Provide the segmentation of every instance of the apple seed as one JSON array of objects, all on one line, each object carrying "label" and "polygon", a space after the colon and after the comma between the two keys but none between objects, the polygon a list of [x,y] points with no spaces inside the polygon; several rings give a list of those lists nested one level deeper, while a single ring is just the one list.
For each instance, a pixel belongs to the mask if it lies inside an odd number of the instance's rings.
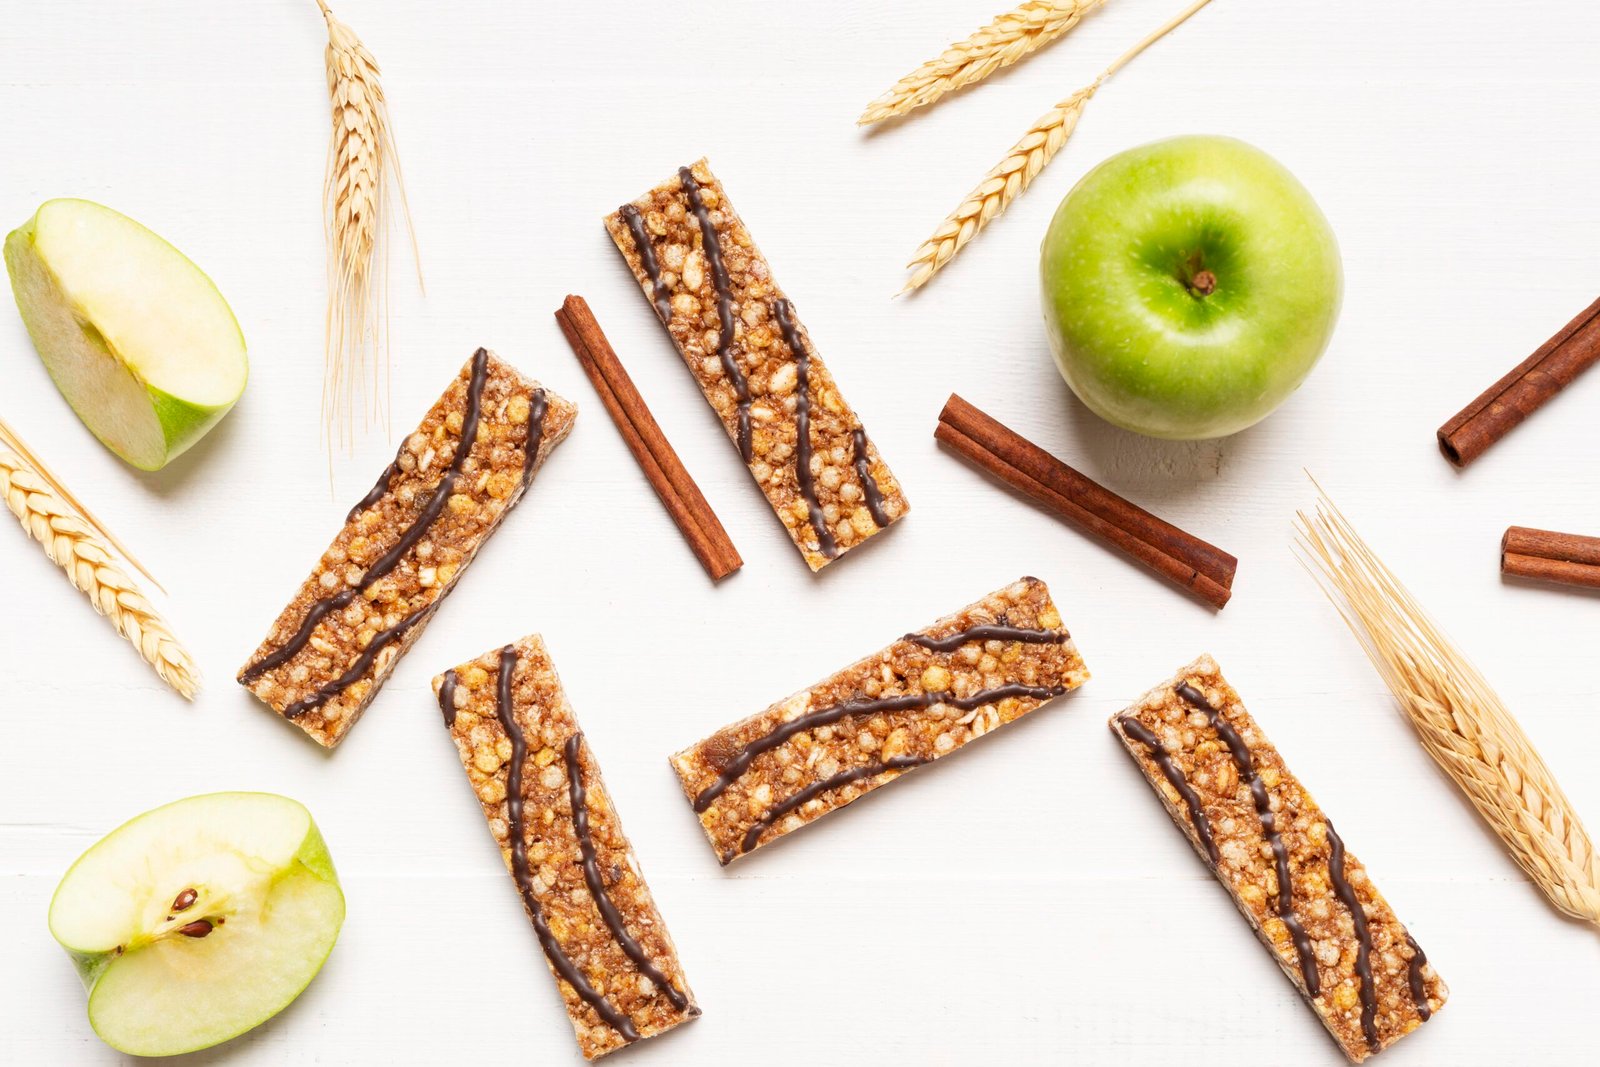
[{"label": "apple seed", "polygon": [[193,906],[197,899],[198,895],[196,890],[192,888],[187,888],[177,895],[172,904],[170,910],[174,913],[179,913],[188,909]]},{"label": "apple seed", "polygon": [[185,936],[198,939],[208,936],[213,931],[213,925],[211,921],[202,919],[190,923],[178,928],[177,932]]}]

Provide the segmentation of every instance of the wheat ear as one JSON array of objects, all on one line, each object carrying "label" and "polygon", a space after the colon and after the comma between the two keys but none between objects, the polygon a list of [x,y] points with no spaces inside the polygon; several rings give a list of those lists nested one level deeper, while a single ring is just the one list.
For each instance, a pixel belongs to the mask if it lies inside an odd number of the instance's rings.
[{"label": "wheat ear", "polygon": [[1010,66],[1070,31],[1087,13],[1103,5],[1107,0],[1029,0],[1013,10],[1001,15],[970,36],[949,46],[938,58],[922,64],[870,104],[857,121],[859,126],[877,123],[934,103],[946,94],[981,81],[996,71]]},{"label": "wheat ear", "polygon": [[[0,421],[0,496],[28,532],[101,614],[107,616],[167,684],[184,697],[192,700],[199,688],[199,673],[192,659],[128,573],[114,560],[112,546],[118,543],[90,516],[36,458],[7,425]],[[124,550],[123,555],[136,567],[144,571]]]},{"label": "wheat ear", "polygon": [[393,131],[376,61],[353,31],[334,16],[325,0],[316,0],[328,27],[326,66],[332,109],[332,126],[324,193],[329,258],[323,414],[330,441],[347,444],[354,438],[356,409],[364,408],[364,425],[387,416],[385,392],[388,380],[387,271],[390,184],[398,197],[421,283],[420,262]]},{"label": "wheat ear", "polygon": [[1422,745],[1456,783],[1507,847],[1513,859],[1563,914],[1600,925],[1600,860],[1572,805],[1524,731],[1480,672],[1437,626],[1389,568],[1375,554],[1320,489],[1314,514],[1298,513],[1296,525],[1301,556],[1360,643],[1421,738]]},{"label": "wheat ear", "polygon": [[1002,160],[924,242],[906,266],[913,271],[901,293],[921,288],[994,218],[1001,214],[1031,182],[1067,141],[1077,124],[1083,108],[1109,78],[1149,47],[1205,7],[1212,0],[1198,0],[1136,44],[1105,69],[1092,83],[1074,93],[1038,119]]}]

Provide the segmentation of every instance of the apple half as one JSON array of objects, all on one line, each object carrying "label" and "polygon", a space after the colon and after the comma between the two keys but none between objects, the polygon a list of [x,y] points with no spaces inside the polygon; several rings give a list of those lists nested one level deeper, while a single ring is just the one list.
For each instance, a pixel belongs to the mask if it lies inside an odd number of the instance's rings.
[{"label": "apple half", "polygon": [[346,907],[328,850],[308,810],[294,800],[266,793],[218,793],[181,800],[139,816],[103,838],[78,859],[59,884],[48,911],[50,932],[73,959],[87,988],[89,1022],[106,1043],[122,1052],[143,1056],[173,1055],[207,1048],[250,1030],[288,1006],[314,978],[335,945]]},{"label": "apple half", "polygon": [[245,342],[235,316],[211,280],[176,248],[134,220],[96,203],[78,199],[53,199],[42,205],[33,217],[7,237],[3,251],[17,304],[35,346],[55,384],[82,421],[108,449],[140,470],[158,470],[195,443],[229,411],[245,389],[248,368]]}]

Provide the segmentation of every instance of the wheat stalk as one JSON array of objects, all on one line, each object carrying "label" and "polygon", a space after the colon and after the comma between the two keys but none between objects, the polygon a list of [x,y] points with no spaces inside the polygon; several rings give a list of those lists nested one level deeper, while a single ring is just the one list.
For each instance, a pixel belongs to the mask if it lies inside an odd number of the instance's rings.
[{"label": "wheat stalk", "polygon": [[871,125],[931,104],[946,94],[978,82],[998,70],[1008,67],[1070,31],[1084,15],[1104,4],[1107,0],[1030,0],[999,16],[964,40],[954,43],[937,58],[922,64],[870,104],[858,120],[858,125]]},{"label": "wheat stalk", "polygon": [[[92,517],[37,459],[11,429],[0,420],[0,495],[31,537],[42,545],[47,555],[89,599],[98,613],[107,616],[167,684],[184,697],[192,700],[199,688],[199,673],[193,661],[166,623],[114,558],[111,546],[122,546]],[[123,549],[123,556],[148,577],[148,573]]]},{"label": "wheat stalk", "polygon": [[1296,525],[1302,558],[1340,612],[1416,730],[1425,749],[1452,778],[1507,847],[1513,859],[1563,914],[1600,925],[1600,859],[1569,800],[1518,723],[1483,676],[1427,615],[1424,610],[1319,488],[1319,500],[1313,516],[1298,512]]},{"label": "wheat stalk", "polygon": [[316,0],[328,27],[326,66],[332,109],[332,126],[324,193],[329,256],[323,415],[328,438],[346,445],[354,439],[356,409],[365,407],[364,425],[387,416],[385,393],[388,376],[387,282],[390,181],[398,195],[421,284],[420,262],[392,127],[376,61],[353,31],[334,16],[325,0]]},{"label": "wheat stalk", "polygon": [[1083,108],[1107,80],[1150,46],[1204,8],[1212,0],[1196,0],[1191,5],[1136,44],[1105,69],[1093,82],[1060,102],[1037,121],[920,247],[907,265],[913,272],[901,292],[908,292],[922,287],[994,218],[1003,213],[1012,201],[1026,188],[1067,141],[1078,122]]}]

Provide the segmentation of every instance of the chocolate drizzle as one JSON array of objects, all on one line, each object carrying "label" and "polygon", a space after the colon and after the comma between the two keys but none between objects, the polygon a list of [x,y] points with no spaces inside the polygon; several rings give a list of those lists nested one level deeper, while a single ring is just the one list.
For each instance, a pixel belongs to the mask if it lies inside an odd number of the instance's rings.
[{"label": "chocolate drizzle", "polygon": [[239,677],[248,685],[264,674],[288,661],[306,644],[312,633],[326,615],[348,606],[360,592],[359,587],[350,587],[331,597],[313,603],[295,634],[278,649],[244,670]]},{"label": "chocolate drizzle", "polygon": [[[773,823],[787,814],[823,794],[864,779],[872,778],[889,771],[902,771],[916,767],[931,761],[920,757],[895,757],[886,761],[853,768],[811,785],[774,805],[750,826],[741,842],[740,853],[749,853]],[[723,862],[728,863],[734,856],[731,852],[724,855]]]},{"label": "chocolate drizzle", "polygon": [[369,491],[347,514],[346,523],[353,522],[362,512],[375,505],[388,491],[391,480],[400,472],[400,457],[405,451],[407,443],[403,440],[395,458],[384,471]]},{"label": "chocolate drizzle", "polygon": [[1243,739],[1201,692],[1185,682],[1177,685],[1176,692],[1183,700],[1207,715],[1211,725],[1228,748],[1241,777],[1248,785],[1266,838],[1274,855],[1278,888],[1276,910],[1291,935],[1309,995],[1315,998],[1320,992],[1320,980],[1310,941],[1294,911],[1293,893],[1287,849],[1277,826],[1276,814],[1272,811],[1269,795],[1254,766],[1251,754]]},{"label": "chocolate drizzle", "polygon": [[665,324],[669,323],[672,317],[671,297],[662,279],[659,265],[647,230],[640,212],[633,204],[625,204],[619,209],[619,213],[627,224],[641,260],[641,264],[651,284],[652,290],[652,302],[659,319]]},{"label": "chocolate drizzle", "polygon": [[630,1019],[618,1011],[592,987],[584,975],[567,955],[551,930],[534,890],[527,852],[522,773],[527,757],[526,738],[515,717],[512,693],[512,679],[519,658],[515,646],[508,645],[500,651],[497,684],[497,716],[513,747],[508,769],[506,796],[509,840],[513,874],[547,959],[560,978],[569,984],[578,996],[591,1005],[600,1019],[619,1033],[627,1043],[640,1038]]},{"label": "chocolate drizzle", "polygon": [[746,378],[734,360],[732,349],[735,333],[735,322],[730,282],[715,225],[700,195],[700,188],[689,167],[681,167],[678,171],[680,182],[701,230],[703,252],[711,271],[716,294],[720,328],[717,354],[723,370],[735,392],[738,412],[737,444],[744,462],[748,465],[753,459],[750,416],[751,396]]},{"label": "chocolate drizzle", "polygon": [[438,694],[438,701],[447,729],[455,724],[457,710],[454,699],[458,684],[458,674],[453,670],[449,670],[443,676]]},{"label": "chocolate drizzle", "polygon": [[1067,692],[1067,688],[1059,686],[1040,687],[1017,684],[1008,684],[960,698],[949,692],[929,692],[873,699],[847,701],[785,722],[766,734],[744,745],[723,766],[717,779],[696,796],[692,806],[697,813],[703,813],[714,800],[745,773],[756,756],[776,748],[799,733],[855,715],[922,709],[942,704],[969,711],[992,702],[1013,697],[1028,697],[1041,700],[1051,699]]},{"label": "chocolate drizzle", "polygon": [[336,679],[317,689],[310,695],[286,707],[282,713],[285,718],[295,718],[320,706],[360,680],[373,665],[381,652],[390,644],[400,638],[414,626],[431,616],[437,606],[437,602],[407,616],[394,626],[377,633],[347,671]]},{"label": "chocolate drizzle", "polygon": [[1414,939],[1407,933],[1406,940],[1413,953],[1408,965],[1408,979],[1410,992],[1420,1019],[1425,1022],[1431,1018],[1432,1010],[1429,1004],[1423,971],[1427,964],[1427,957]]},{"label": "chocolate drizzle", "polygon": [[1382,1048],[1376,1024],[1377,999],[1371,963],[1372,937],[1362,904],[1345,874],[1345,848],[1331,821],[1325,818],[1324,822],[1330,846],[1329,869],[1330,880],[1335,893],[1349,911],[1358,942],[1358,952],[1355,966],[1360,981],[1361,1027],[1370,1051],[1377,1052]]},{"label": "chocolate drizzle", "polygon": [[1212,865],[1216,866],[1220,861],[1220,855],[1199,796],[1173,761],[1160,738],[1130,714],[1120,718],[1119,723],[1127,736],[1144,745],[1164,776],[1185,802],[1197,837],[1203,846]]},{"label": "chocolate drizzle", "polygon": [[588,819],[587,797],[580,758],[580,751],[583,740],[581,733],[575,733],[566,740],[563,751],[567,772],[574,830],[580,847],[585,882],[600,914],[619,946],[645,977],[655,984],[679,1011],[687,1010],[687,997],[653,964],[641,945],[629,935],[624,920],[609,897],[598,865],[596,851]]},{"label": "chocolate drizzle", "polygon": [[997,623],[976,626],[939,638],[919,633],[907,634],[904,640],[936,652],[954,652],[968,641],[992,639],[1036,644],[1063,643],[1071,636],[1064,631],[1055,630],[1019,628]]},{"label": "chocolate drizzle", "polygon": [[[370,588],[378,579],[393,569],[426,535],[443,510],[460,477],[458,465],[452,465],[438,484],[428,500],[420,517],[408,527],[394,545],[369,568],[357,588],[363,590]],[[463,444],[470,444],[470,440],[464,437]]]},{"label": "chocolate drizzle", "polygon": [[838,553],[836,542],[828,528],[816,491],[811,467],[812,451],[810,436],[810,399],[809,378],[810,354],[791,317],[792,306],[787,299],[780,299],[773,305],[783,338],[794,356],[797,372],[795,424],[796,428],[796,477],[800,491],[808,507],[809,521],[818,538],[819,551],[825,558],[834,559]]},{"label": "chocolate drizzle", "polygon": [[[488,376],[488,351],[480,347],[473,357],[460,438],[451,464],[438,483],[419,517],[403,532],[393,547],[367,568],[358,584],[312,604],[297,631],[281,646],[241,672],[240,680],[247,685],[291,659],[308,643],[317,626],[331,612],[340,610],[388,574],[425,535],[440,515],[473,449],[480,421],[482,395]],[[325,702],[358,680],[375,659],[378,651],[427,615],[431,609],[423,609],[376,636],[356,662],[357,668],[285,710],[284,716],[292,718]],[[388,476],[381,480],[387,491]]]},{"label": "chocolate drizzle", "polygon": [[530,484],[537,467],[543,434],[544,421],[548,411],[548,399],[544,388],[538,388],[530,395],[529,404],[528,428],[524,446],[523,489]]},{"label": "chocolate drizzle", "polygon": [[863,428],[858,427],[851,432],[854,454],[854,467],[861,483],[866,505],[875,524],[880,528],[887,527],[891,521],[885,510],[885,499],[870,471],[870,457],[867,437]]}]

